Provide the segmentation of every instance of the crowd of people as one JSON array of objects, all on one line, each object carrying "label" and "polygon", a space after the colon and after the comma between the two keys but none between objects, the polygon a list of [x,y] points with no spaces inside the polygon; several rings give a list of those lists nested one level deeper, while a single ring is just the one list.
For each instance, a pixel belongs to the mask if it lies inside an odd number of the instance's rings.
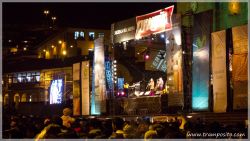
[{"label": "crowd of people", "polygon": [[[14,116],[4,116],[3,133],[3,138],[23,139],[34,138],[37,140],[44,139],[77,139],[81,138],[86,139],[151,139],[169,139],[206,138],[247,138],[247,128],[244,124],[228,125],[222,125],[217,122],[213,122],[208,124],[200,119],[192,122],[188,121],[185,124],[183,129],[180,128],[181,124],[180,120],[174,120],[166,122],[160,121],[150,122],[150,120],[146,118],[139,118],[136,120],[125,121],[122,117],[106,118],[94,118],[72,117],[72,111],[68,108],[64,108],[62,116],[43,117],[18,115]],[[218,136],[218,133],[225,133],[226,136]],[[235,136],[234,132],[241,135]]]}]

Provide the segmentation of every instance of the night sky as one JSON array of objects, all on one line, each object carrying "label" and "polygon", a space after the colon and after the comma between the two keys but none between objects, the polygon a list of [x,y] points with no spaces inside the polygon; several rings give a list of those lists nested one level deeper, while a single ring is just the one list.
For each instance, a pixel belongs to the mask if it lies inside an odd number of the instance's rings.
[{"label": "night sky", "polygon": [[111,23],[126,19],[140,15],[146,14],[172,5],[171,3],[111,3],[69,3],[63,2],[65,3],[3,3],[3,25],[6,24],[41,24],[44,19],[45,21],[45,16],[42,11],[46,9],[50,10],[50,16],[55,15],[57,18],[57,22],[58,26],[84,27],[97,27],[110,29]]},{"label": "night sky", "polygon": [[[174,4],[172,3],[159,3],[161,2],[153,3],[96,3],[98,2],[92,3],[71,3],[67,2],[57,3],[39,2],[29,3],[25,2],[19,3],[9,3],[5,2],[2,3],[3,41],[3,47],[24,46],[24,41],[27,40],[29,41],[28,46],[31,47],[36,45],[46,39],[49,35],[44,33],[45,29],[43,25],[47,22],[52,22],[51,18],[53,15],[57,17],[55,24],[58,28],[66,27],[85,28],[107,29],[111,29],[111,24],[119,21],[156,11],[157,10],[165,8]],[[47,18],[43,12],[45,10],[49,10],[50,12]],[[176,13],[176,7],[174,13]]]}]

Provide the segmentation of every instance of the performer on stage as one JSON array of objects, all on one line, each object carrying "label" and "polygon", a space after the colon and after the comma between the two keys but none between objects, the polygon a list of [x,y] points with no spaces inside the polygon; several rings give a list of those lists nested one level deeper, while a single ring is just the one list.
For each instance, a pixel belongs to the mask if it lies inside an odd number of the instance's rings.
[{"label": "performer on stage", "polygon": [[164,83],[162,77],[160,77],[157,81],[156,91],[157,90],[163,90],[163,87]]},{"label": "performer on stage", "polygon": [[150,95],[154,95],[154,85],[155,87],[153,78],[151,78],[149,84],[148,82],[148,86],[150,89]]}]

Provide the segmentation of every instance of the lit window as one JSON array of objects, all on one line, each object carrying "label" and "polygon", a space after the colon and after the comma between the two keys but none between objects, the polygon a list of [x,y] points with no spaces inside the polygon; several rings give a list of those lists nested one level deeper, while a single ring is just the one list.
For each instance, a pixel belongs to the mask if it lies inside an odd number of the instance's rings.
[{"label": "lit window", "polygon": [[104,37],[104,33],[98,33],[98,37],[101,38],[99,37]]},{"label": "lit window", "polygon": [[94,38],[95,34],[94,32],[89,32],[89,40],[94,40],[95,36]]},{"label": "lit window", "polygon": [[74,34],[74,39],[78,39],[79,35],[79,32],[77,30]]},{"label": "lit window", "polygon": [[80,33],[80,37],[83,38],[84,38],[84,32],[81,31]]}]

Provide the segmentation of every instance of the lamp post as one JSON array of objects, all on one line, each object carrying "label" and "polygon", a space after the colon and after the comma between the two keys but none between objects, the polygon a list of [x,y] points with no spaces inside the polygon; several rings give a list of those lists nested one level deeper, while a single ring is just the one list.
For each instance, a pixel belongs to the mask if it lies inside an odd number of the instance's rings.
[{"label": "lamp post", "polygon": [[55,20],[58,19],[54,16],[51,17],[52,21],[52,27],[54,30],[54,26]]},{"label": "lamp post", "polygon": [[47,17],[50,12],[49,10],[44,10],[43,13],[45,16],[45,26],[49,27],[49,23]]}]

